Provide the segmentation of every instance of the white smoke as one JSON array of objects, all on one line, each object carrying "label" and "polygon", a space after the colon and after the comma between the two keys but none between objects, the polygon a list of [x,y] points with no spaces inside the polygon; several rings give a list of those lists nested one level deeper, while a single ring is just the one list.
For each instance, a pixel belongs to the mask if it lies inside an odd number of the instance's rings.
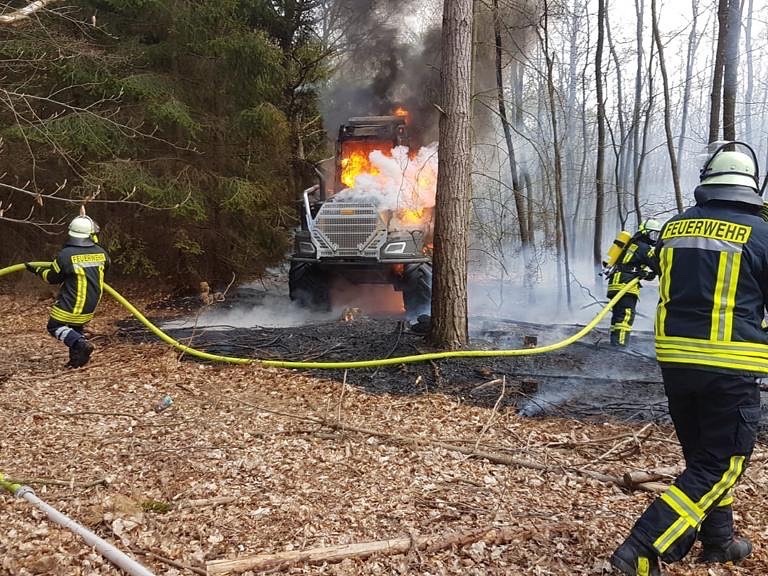
[{"label": "white smoke", "polygon": [[409,158],[409,149],[404,146],[395,147],[389,155],[377,150],[370,153],[369,158],[372,168],[372,173],[362,173],[357,176],[353,187],[342,190],[333,197],[332,201],[371,203],[375,204],[379,210],[415,210],[434,207],[435,203],[438,164],[437,143],[433,143],[420,149],[414,158]]}]

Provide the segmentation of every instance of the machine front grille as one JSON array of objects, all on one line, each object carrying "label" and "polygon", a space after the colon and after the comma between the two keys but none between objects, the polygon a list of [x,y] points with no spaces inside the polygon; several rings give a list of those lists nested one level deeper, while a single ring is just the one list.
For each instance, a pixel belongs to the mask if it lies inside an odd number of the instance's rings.
[{"label": "machine front grille", "polygon": [[[316,229],[323,235],[314,234],[321,247],[320,256],[334,256],[338,257],[351,256],[378,257],[381,244],[386,240],[386,232],[380,225],[379,214],[374,205],[366,204],[339,202],[328,202],[322,206],[315,220]],[[323,236],[328,242],[323,241]],[[380,242],[377,236],[381,236]]]}]

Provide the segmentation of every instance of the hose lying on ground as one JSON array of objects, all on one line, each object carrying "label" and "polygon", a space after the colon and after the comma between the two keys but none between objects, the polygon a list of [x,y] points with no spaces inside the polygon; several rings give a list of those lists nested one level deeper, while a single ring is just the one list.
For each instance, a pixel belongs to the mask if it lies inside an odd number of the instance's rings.
[{"label": "hose lying on ground", "polygon": [[[127,300],[109,285],[105,283],[103,289],[131,313],[146,327],[163,341],[177,349],[192,356],[206,360],[239,364],[248,364],[255,363],[270,367],[310,369],[347,369],[379,367],[452,358],[469,358],[523,356],[548,353],[566,347],[582,338],[597,326],[602,319],[626,292],[632,288],[639,282],[639,278],[635,278],[625,285],[589,323],[576,333],[565,339],[542,347],[494,350],[463,350],[425,353],[414,355],[369,360],[322,362],[284,361],[233,357],[213,354],[191,348],[177,341],[153,324]],[[25,270],[24,263],[0,269],[0,277],[10,273]],[[49,267],[51,262],[33,262],[32,265],[38,267]]]},{"label": "hose lying on ground", "polygon": [[40,510],[52,521],[66,528],[80,536],[87,545],[95,549],[105,558],[116,566],[132,576],[154,576],[153,573],[133,559],[125,554],[108,542],[99,537],[57,510],[36,496],[33,490],[27,486],[12,483],[5,480],[2,474],[0,474],[0,487],[6,490],[18,498],[23,498]]}]

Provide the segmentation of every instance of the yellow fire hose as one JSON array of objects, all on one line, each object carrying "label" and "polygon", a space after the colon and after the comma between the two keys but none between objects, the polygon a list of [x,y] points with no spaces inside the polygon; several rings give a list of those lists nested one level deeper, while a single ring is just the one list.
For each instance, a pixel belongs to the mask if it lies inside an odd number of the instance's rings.
[{"label": "yellow fire hose", "polygon": [[[436,352],[405,356],[358,361],[313,362],[270,360],[232,357],[207,353],[182,344],[165,333],[152,323],[128,301],[108,284],[104,283],[104,290],[123,306],[154,334],[169,345],[192,356],[206,360],[239,364],[247,364],[256,363],[264,366],[286,368],[309,369],[349,369],[387,366],[451,358],[465,358],[522,356],[546,353],[566,347],[582,338],[593,329],[624,294],[639,282],[639,278],[635,278],[624,286],[589,323],[576,333],[561,341],[541,347],[517,349],[487,350],[467,350]],[[0,277],[15,272],[25,270],[24,264],[19,264],[0,269]],[[34,267],[50,267],[51,262],[31,262]]]}]

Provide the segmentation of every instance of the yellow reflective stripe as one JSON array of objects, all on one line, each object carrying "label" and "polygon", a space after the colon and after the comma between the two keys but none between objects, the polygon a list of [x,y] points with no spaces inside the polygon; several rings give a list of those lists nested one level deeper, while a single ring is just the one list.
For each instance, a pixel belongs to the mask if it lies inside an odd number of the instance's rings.
[{"label": "yellow reflective stripe", "polygon": [[634,257],[634,253],[635,253],[638,247],[638,245],[633,243],[627,250],[622,260],[622,263],[626,264],[630,263],[631,259]]},{"label": "yellow reflective stripe", "polygon": [[[702,519],[713,503],[724,497],[732,499],[731,492],[742,471],[745,460],[745,456],[732,456],[729,463],[729,467],[717,483],[695,504],[678,488],[676,492],[672,491],[673,486],[661,496],[662,500],[669,505],[679,516],[665,532],[654,542],[653,547],[661,555],[690,528],[696,528],[700,522],[692,525],[691,520],[695,519],[697,513]],[[684,514],[675,507],[681,504],[681,500],[676,500],[672,496],[683,497],[690,505],[691,510]],[[670,501],[674,502],[674,506]]]},{"label": "yellow reflective stripe", "polygon": [[723,336],[722,340],[728,341],[732,338],[733,318],[733,313],[736,301],[736,291],[738,284],[742,253],[729,253],[731,261],[730,274],[727,283],[727,290],[725,304],[725,308],[723,314],[725,324],[723,328]]},{"label": "yellow reflective stripe", "polygon": [[676,486],[672,485],[659,497],[693,528],[697,528],[701,523],[704,517],[704,513],[699,506],[689,499],[687,495]]},{"label": "yellow reflective stripe", "polygon": [[85,305],[87,288],[87,281],[85,269],[79,266],[75,266],[74,269],[77,280],[77,291],[76,300],[73,309],[72,314],[77,315],[81,314]]},{"label": "yellow reflective stripe", "polygon": [[730,341],[726,342],[711,341],[709,340],[684,337],[660,336],[656,338],[656,346],[666,349],[675,349],[697,351],[720,352],[731,353],[739,355],[748,356],[752,355],[759,356],[768,355],[768,344],[753,342]]},{"label": "yellow reflective stripe", "polygon": [[656,358],[658,362],[715,366],[733,370],[741,370],[752,372],[768,373],[768,359],[748,358],[740,356],[732,356],[721,354],[719,358],[714,356],[710,353],[662,352],[657,349],[656,354]]},{"label": "yellow reflective stripe", "polygon": [[61,269],[56,259],[53,260],[52,266],[53,270],[57,273],[61,273]]},{"label": "yellow reflective stripe", "polygon": [[50,269],[46,269],[42,272],[41,276],[44,281],[48,281],[48,276]]},{"label": "yellow reflective stripe", "polygon": [[702,509],[707,510],[715,502],[732,489],[742,472],[745,456],[732,456],[729,464],[729,468],[711,490],[700,499],[698,504]]},{"label": "yellow reflective stripe", "polygon": [[721,252],[719,256],[718,270],[713,295],[713,303],[710,334],[710,340],[719,340],[719,331],[721,319],[721,308],[723,304],[723,298],[725,279],[728,260],[728,252]]},{"label": "yellow reflective stripe", "polygon": [[724,497],[719,503],[718,501],[717,507],[724,507],[731,506],[733,503],[734,499],[732,495]]},{"label": "yellow reflective stripe", "polygon": [[50,317],[61,322],[71,324],[83,324],[91,320],[94,315],[93,313],[76,315],[54,306],[51,310]]},{"label": "yellow reflective stripe", "polygon": [[96,302],[96,306],[100,301],[101,297],[103,293],[104,277],[104,273],[105,271],[103,266],[99,266],[98,271],[99,274],[98,291]]},{"label": "yellow reflective stripe", "polygon": [[678,518],[653,544],[654,549],[660,554],[662,554],[690,528],[683,518]]},{"label": "yellow reflective stripe", "polygon": [[673,252],[673,248],[661,248],[659,255],[659,259],[661,271],[659,282],[659,301],[657,309],[655,328],[655,332],[657,336],[665,336],[665,325],[667,313],[667,305],[670,299],[670,275]]},{"label": "yellow reflective stripe", "polygon": [[637,576],[650,576],[650,560],[646,557],[642,556],[638,557],[637,570]]}]

